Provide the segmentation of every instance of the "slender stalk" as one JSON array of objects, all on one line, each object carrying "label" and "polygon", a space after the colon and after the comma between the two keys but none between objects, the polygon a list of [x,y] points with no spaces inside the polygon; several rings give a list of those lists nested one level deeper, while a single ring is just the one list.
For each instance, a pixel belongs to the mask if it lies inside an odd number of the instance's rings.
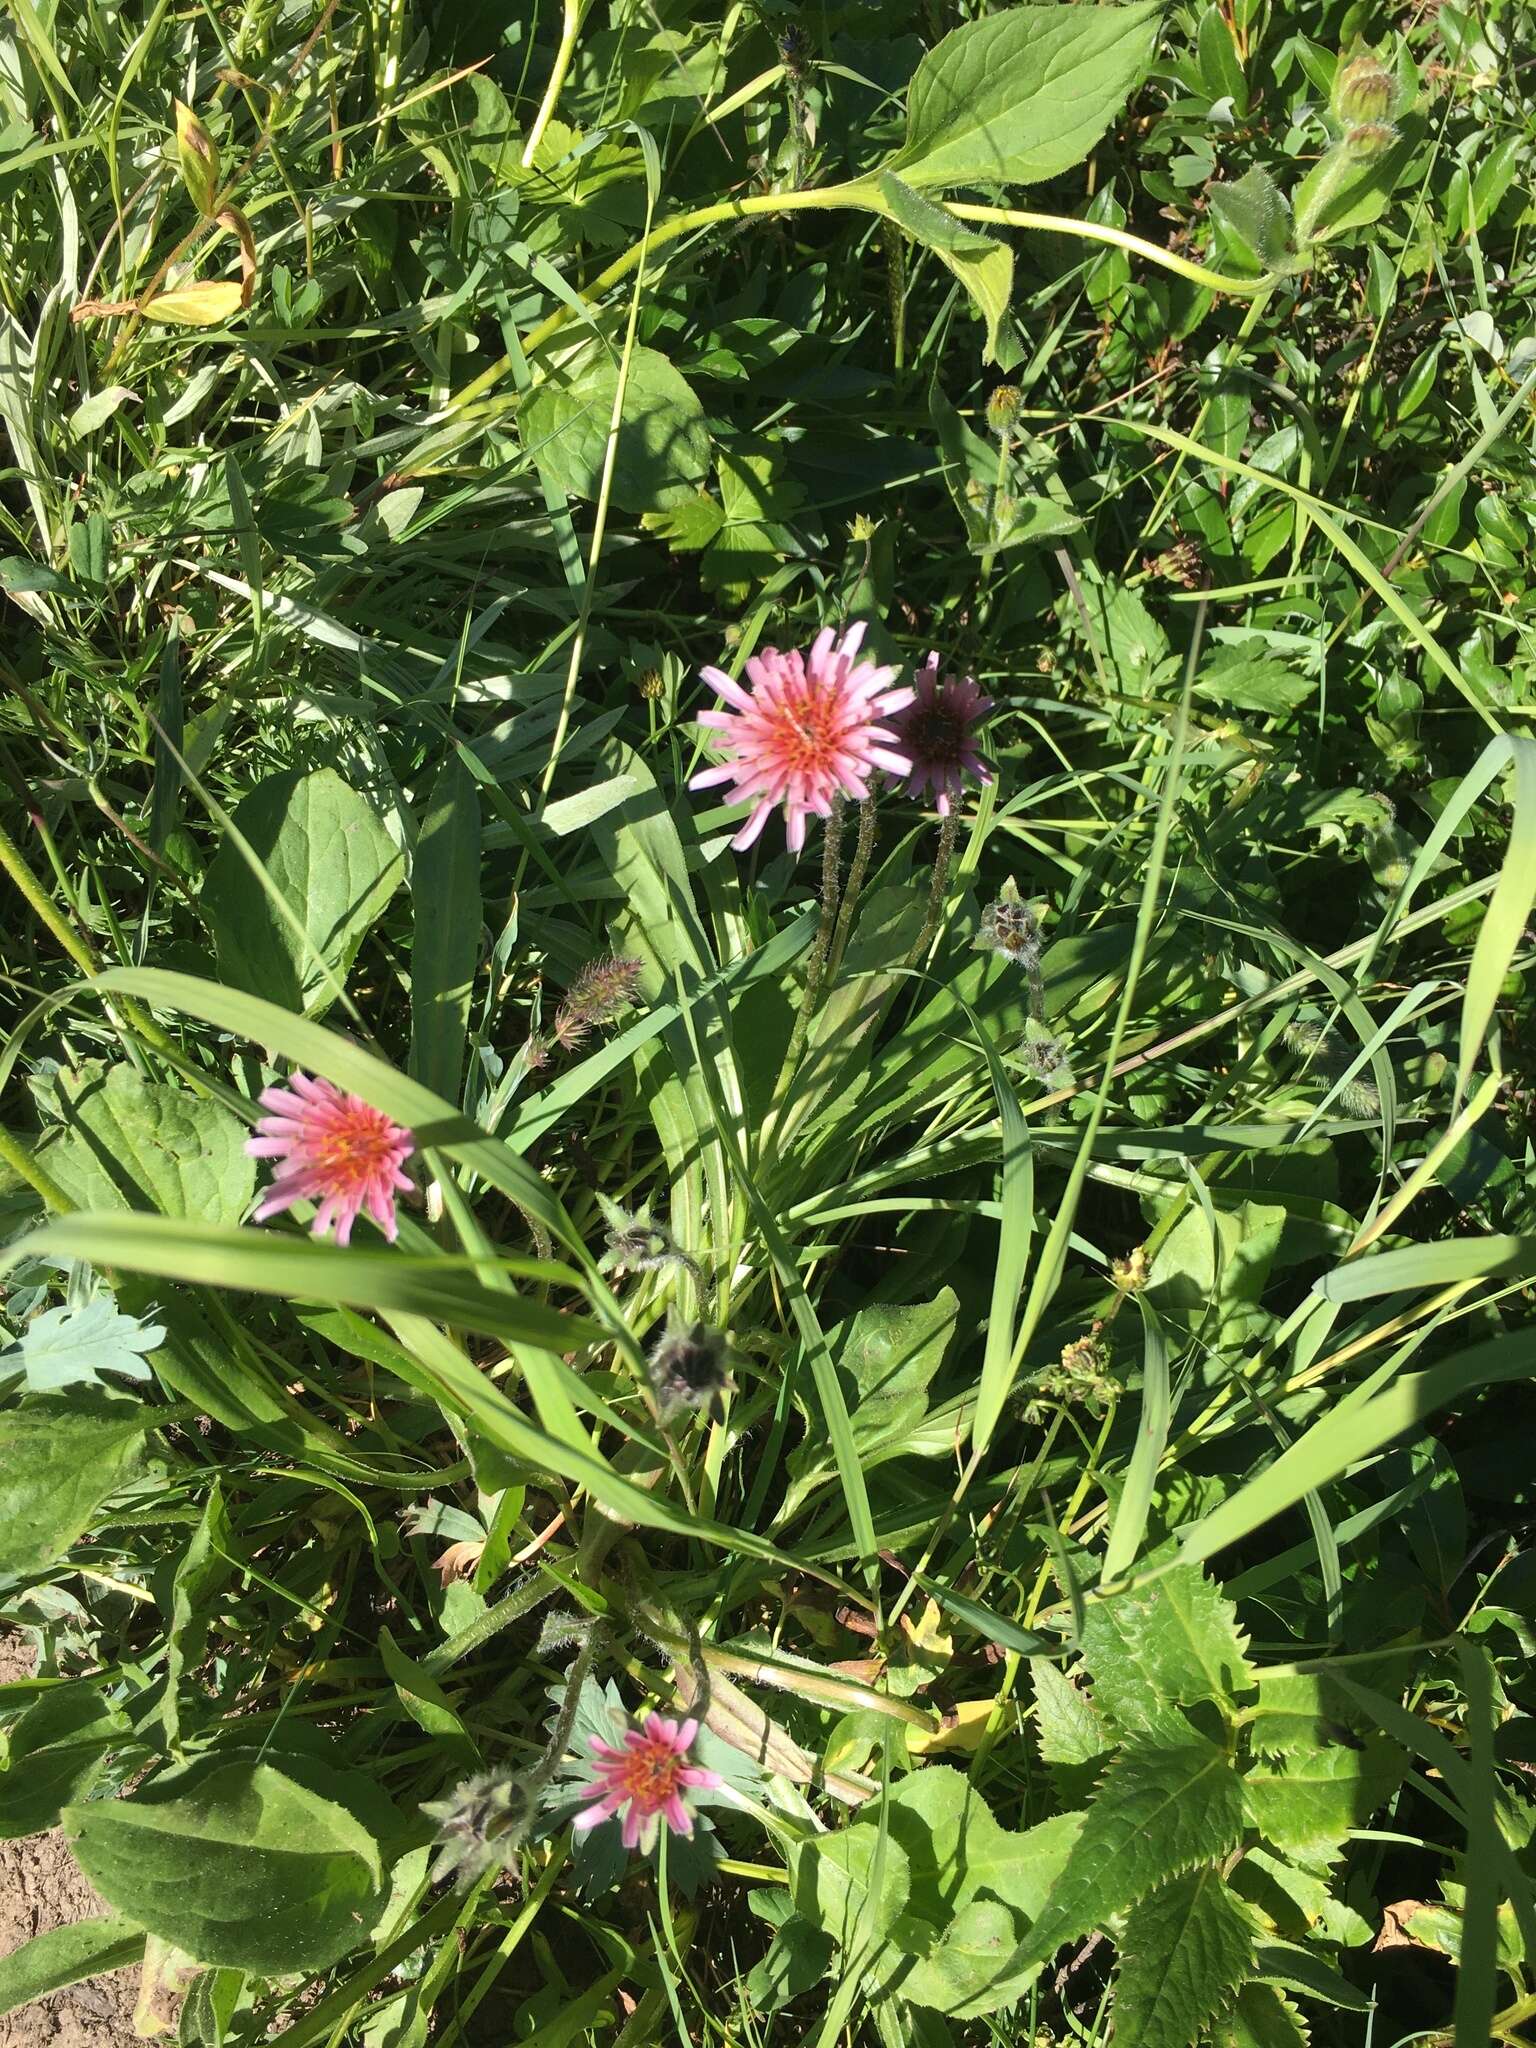
[{"label": "slender stalk", "polygon": [[564,0],[562,33],[547,86],[527,140],[521,160],[524,170],[531,167],[547,126],[553,115],[571,63],[583,13],[583,0]]},{"label": "slender stalk", "polygon": [[958,834],[958,815],[952,807],[942,821],[930,887],[926,916],[921,934],[913,950],[912,961],[920,960],[927,951],[937,933],[943,910],[945,891]]},{"label": "slender stalk", "polygon": [[30,1185],[49,1209],[59,1214],[69,1213],[75,1205],[39,1162],[31,1149],[13,1133],[0,1125],[0,1160]]},{"label": "slender stalk", "polygon": [[[0,867],[9,874],[17,889],[69,958],[86,975],[93,978],[103,970],[93,948],[63,917],[16,844],[0,824]],[[170,1038],[136,1002],[124,996],[120,1000],[123,1015],[142,1038],[162,1052],[174,1050]]]},{"label": "slender stalk", "polygon": [[[1253,297],[1216,380],[1204,399],[1188,438],[1198,442],[1217,394],[1216,384],[1238,360],[1245,344],[1253,335],[1267,305],[1274,280],[1267,277],[1260,281],[1263,291]],[[1181,450],[1142,529],[1143,540],[1153,533],[1164,515],[1181,478],[1187,457]]]},{"label": "slender stalk", "polygon": [[840,856],[844,816],[844,800],[841,793],[834,795],[825,827],[820,921],[807,966],[805,989],[775,1091],[774,1107],[777,1108],[802,1056],[822,982],[834,929],[839,896]]},{"label": "slender stalk", "polygon": [[[580,290],[580,299],[591,305],[647,259],[684,234],[722,223],[800,211],[862,208],[884,215],[885,205],[874,183],[856,180],[840,186],[735,197],[681,213],[659,223]],[[960,218],[1037,231],[1056,233],[1119,247],[1211,291],[1251,298],[1260,306],[1275,280],[1234,277],[1205,268],[1113,225],[1020,210],[980,207],[956,203],[947,209]],[[510,353],[493,363],[449,401],[443,424],[462,422],[463,416],[502,382],[513,366]],[[523,354],[530,355],[577,316],[562,304],[521,338]],[[430,442],[411,469],[400,477],[419,474],[434,457]]]},{"label": "slender stalk", "polygon": [[836,976],[851,929],[852,921],[866,877],[876,838],[876,817],[875,798],[872,793],[858,808],[858,824],[855,851],[841,902],[827,966],[828,977]]}]

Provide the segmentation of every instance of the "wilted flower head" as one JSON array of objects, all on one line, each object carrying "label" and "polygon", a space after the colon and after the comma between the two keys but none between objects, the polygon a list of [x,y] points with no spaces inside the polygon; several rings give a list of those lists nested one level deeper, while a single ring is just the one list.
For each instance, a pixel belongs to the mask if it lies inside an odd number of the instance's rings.
[{"label": "wilted flower head", "polygon": [[623,1847],[649,1853],[662,1825],[681,1836],[691,1836],[695,1822],[684,1795],[691,1790],[719,1788],[723,1780],[714,1772],[686,1761],[700,1725],[696,1719],[677,1721],[653,1712],[642,1725],[628,1728],[618,1748],[593,1735],[587,1741],[595,1759],[589,1789],[597,1798],[574,1817],[573,1828],[579,1835],[622,1813]]},{"label": "wilted flower head", "polygon": [[671,1319],[647,1359],[647,1374],[664,1425],[686,1410],[702,1410],[718,1422],[724,1411],[724,1397],[735,1390],[728,1366],[728,1343],[724,1334],[699,1321],[684,1323]]},{"label": "wilted flower head", "polygon": [[338,1246],[347,1246],[354,1221],[365,1206],[389,1242],[396,1238],[395,1194],[412,1185],[400,1168],[415,1150],[411,1134],[360,1097],[342,1092],[327,1080],[294,1071],[287,1086],[269,1086],[258,1099],[268,1114],[256,1122],[255,1133],[244,1145],[248,1155],[281,1161],[279,1171],[252,1214],[259,1222],[306,1199],[318,1205],[311,1229],[317,1237],[333,1229]]},{"label": "wilted flower head", "polygon": [[674,1263],[691,1263],[676,1242],[664,1221],[650,1219],[648,1201],[631,1214],[598,1191],[597,1199],[608,1227],[605,1236],[606,1249],[599,1261],[599,1271],[622,1276],[627,1273],[656,1271]]},{"label": "wilted flower head", "polygon": [[1019,1048],[1019,1061],[1034,1079],[1053,1088],[1071,1087],[1073,1080],[1073,1072],[1062,1041],[1031,1015],[1026,1024],[1024,1037]]},{"label": "wilted flower head", "polygon": [[1038,961],[1040,949],[1040,929],[1032,908],[1022,900],[1014,880],[1010,877],[1004,882],[999,898],[985,906],[975,944],[978,948],[995,951],[1022,965],[1029,966]]},{"label": "wilted flower head", "polygon": [[960,795],[963,774],[968,774],[983,783],[992,781],[992,769],[976,743],[976,729],[993,708],[993,701],[981,693],[973,678],[942,674],[938,652],[931,652],[925,665],[915,673],[913,700],[893,721],[899,745],[912,759],[907,779],[907,793],[919,797],[932,788],[939,816],[948,815],[951,797]]},{"label": "wilted flower head", "polygon": [[526,1833],[534,1815],[534,1796],[520,1778],[488,1772],[463,1782],[442,1800],[423,1803],[419,1810],[437,1823],[435,1839],[439,1847],[429,1875],[434,1884],[452,1876],[458,1889],[467,1890],[492,1866],[506,1863]]},{"label": "wilted flower head", "polygon": [[731,801],[752,800],[755,808],[731,844],[740,851],[755,842],[775,805],[785,807],[787,845],[797,853],[803,848],[807,815],[828,816],[839,793],[862,801],[868,794],[868,775],[876,768],[904,777],[913,765],[882,721],[913,702],[912,689],[890,687],[899,669],[856,659],[866,629],[862,621],[848,628],[840,641],[830,626],[820,633],[807,653],[766,648],[745,663],[750,692],[717,668],[705,667],[699,672],[731,709],[700,712],[698,723],[719,734],[725,761],[692,777],[689,787],[696,790],[732,783]]}]

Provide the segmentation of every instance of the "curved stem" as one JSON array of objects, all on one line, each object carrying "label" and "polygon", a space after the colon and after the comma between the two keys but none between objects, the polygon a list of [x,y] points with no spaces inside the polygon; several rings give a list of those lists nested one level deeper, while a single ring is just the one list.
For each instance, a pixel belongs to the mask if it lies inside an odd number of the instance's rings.
[{"label": "curved stem", "polygon": [[7,1166],[29,1184],[49,1209],[59,1214],[69,1213],[75,1205],[38,1160],[34,1152],[15,1134],[0,1125],[0,1162]]},{"label": "curved stem", "polygon": [[[856,179],[843,185],[754,195],[720,201],[679,214],[659,223],[581,289],[579,297],[590,306],[650,256],[688,232],[727,222],[801,211],[861,208],[884,215],[887,210],[874,182]],[[1251,298],[1273,287],[1273,277],[1241,278],[1210,270],[1117,227],[1064,216],[955,203],[946,209],[960,219],[1067,235],[1112,245],[1167,269],[1208,290]],[[497,386],[511,369],[511,357],[505,355],[465,386],[447,406],[448,417],[455,418]],[[558,306],[522,338],[523,354],[530,355],[577,316],[569,306]]]},{"label": "curved stem", "polygon": [[547,86],[522,155],[521,162],[524,169],[530,168],[549,121],[552,117],[572,59],[583,12],[583,0],[564,0],[564,15],[561,39]]}]

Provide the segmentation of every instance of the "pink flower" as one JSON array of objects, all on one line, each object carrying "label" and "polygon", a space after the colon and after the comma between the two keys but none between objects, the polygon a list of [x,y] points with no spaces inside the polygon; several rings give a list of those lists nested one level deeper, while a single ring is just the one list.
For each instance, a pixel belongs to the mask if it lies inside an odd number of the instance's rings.
[{"label": "pink flower", "polygon": [[642,1726],[628,1728],[617,1749],[594,1735],[587,1742],[596,1759],[590,1790],[598,1795],[595,1802],[578,1813],[571,1825],[580,1834],[623,1812],[622,1842],[625,1848],[650,1852],[662,1823],[679,1835],[691,1836],[694,1818],[682,1795],[690,1788],[719,1788],[723,1781],[715,1772],[685,1761],[700,1727],[696,1718],[678,1722],[653,1712]]},{"label": "pink flower", "polygon": [[963,773],[985,783],[993,779],[992,767],[976,746],[975,729],[993,708],[993,701],[981,694],[973,678],[948,675],[940,679],[940,656],[933,651],[916,675],[912,702],[894,721],[899,746],[912,757],[906,792],[919,797],[931,788],[936,792],[936,808],[941,818],[949,813],[951,795],[959,796]]},{"label": "pink flower", "polygon": [[258,1100],[269,1114],[259,1119],[245,1149],[250,1156],[281,1161],[279,1171],[252,1215],[259,1222],[305,1199],[319,1204],[311,1227],[317,1237],[334,1228],[337,1245],[346,1246],[359,1211],[366,1207],[390,1243],[397,1237],[394,1194],[412,1185],[400,1168],[415,1149],[410,1133],[356,1095],[343,1093],[328,1081],[294,1071],[287,1087],[269,1086]]},{"label": "pink flower", "polygon": [[833,628],[823,628],[807,654],[768,648],[747,660],[746,673],[753,687],[749,692],[716,667],[704,667],[700,673],[731,709],[699,713],[698,723],[719,733],[726,760],[692,777],[690,787],[697,790],[732,782],[731,801],[753,800],[756,807],[732,843],[739,851],[754,843],[774,806],[785,806],[788,846],[797,853],[804,845],[806,815],[828,816],[838,792],[862,801],[868,794],[868,776],[875,767],[903,777],[912,769],[906,754],[892,747],[893,732],[879,721],[912,703],[912,689],[889,687],[900,670],[856,658],[866,627],[856,622],[838,642]]}]

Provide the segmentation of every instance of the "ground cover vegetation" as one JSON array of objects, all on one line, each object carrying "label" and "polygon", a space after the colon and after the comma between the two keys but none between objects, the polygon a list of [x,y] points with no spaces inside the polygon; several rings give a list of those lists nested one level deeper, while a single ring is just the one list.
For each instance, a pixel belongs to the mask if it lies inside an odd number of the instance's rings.
[{"label": "ground cover vegetation", "polygon": [[0,976],[0,1618],[36,1651],[36,1674],[0,1686],[0,1834],[63,1833],[106,1911],[0,1956],[0,2012],[124,1962],[141,1968],[138,2032],[200,2048],[769,2041],[1246,2048],[1532,2038],[1536,1925],[1530,923],[1536,876],[1532,178],[1536,67],[1517,0],[1139,0],[1133,5],[417,0],[9,0],[0,13],[0,858],[7,944]]}]

